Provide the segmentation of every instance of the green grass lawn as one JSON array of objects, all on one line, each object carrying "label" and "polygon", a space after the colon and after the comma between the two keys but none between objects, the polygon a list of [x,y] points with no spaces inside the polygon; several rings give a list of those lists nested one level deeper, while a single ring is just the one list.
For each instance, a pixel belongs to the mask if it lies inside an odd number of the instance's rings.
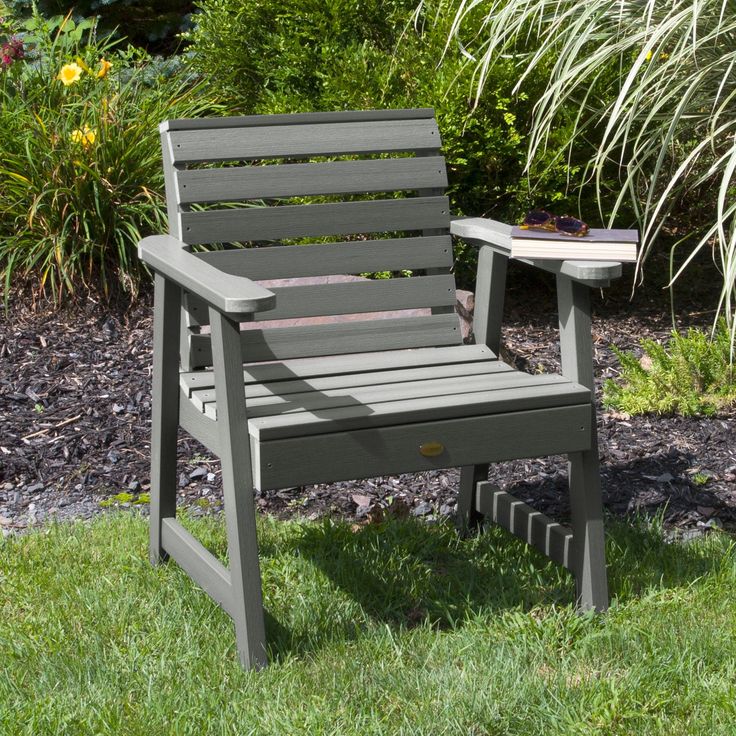
[{"label": "green grass lawn", "polygon": [[[230,619],[173,563],[154,569],[147,562],[146,520],[122,512],[89,523],[61,524],[0,542],[0,734],[340,734],[684,734],[734,734],[736,727],[736,546],[722,533],[684,545],[663,543],[658,528],[611,522],[607,541],[613,606],[606,616],[577,616],[572,606],[572,577],[497,528],[474,539],[459,540],[450,527],[395,521],[354,531],[346,524],[260,521],[261,557],[273,665],[260,673],[244,673],[238,667]],[[220,556],[225,552],[223,526],[210,518],[186,523]]]}]

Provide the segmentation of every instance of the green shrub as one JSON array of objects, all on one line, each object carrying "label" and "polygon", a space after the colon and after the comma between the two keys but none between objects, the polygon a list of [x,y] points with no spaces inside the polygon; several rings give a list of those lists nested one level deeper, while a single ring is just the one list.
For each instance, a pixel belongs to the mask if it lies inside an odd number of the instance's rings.
[{"label": "green shrub", "polygon": [[[96,39],[93,21],[76,22],[60,17],[47,20],[36,14],[14,30],[24,31],[24,58],[16,58],[0,72],[0,148],[3,152],[0,175],[0,274],[4,282],[6,300],[12,281],[29,276],[40,289],[48,288],[57,299],[63,287],[71,291],[82,283],[108,293],[115,284],[135,294],[140,270],[134,248],[140,236],[166,229],[163,183],[157,125],[167,117],[203,114],[208,104],[202,85],[193,83],[190,76],[155,64],[146,53],[129,47],[123,51],[109,42]],[[60,79],[62,69],[68,75],[66,84]]]},{"label": "green shrub", "polygon": [[78,0],[72,5],[62,0],[6,0],[6,3],[16,16],[31,16],[34,5],[43,16],[48,17],[67,14],[72,7],[74,19],[97,17],[100,31],[122,35],[133,44],[151,49],[170,49],[180,45],[176,35],[189,28],[193,4],[192,0]]},{"label": "green shrub", "polygon": [[[430,0],[415,13],[416,0],[349,2],[345,0],[254,0],[246,4],[236,0],[199,0],[195,28],[189,35],[192,64],[218,93],[234,100],[243,114],[323,110],[416,107],[435,107],[449,168],[451,200],[455,214],[487,214],[500,220],[515,220],[532,206],[554,207],[556,211],[575,211],[579,207],[574,195],[567,195],[568,180],[579,171],[574,155],[569,161],[540,158],[534,173],[535,188],[531,191],[524,171],[527,160],[526,131],[530,125],[534,101],[543,93],[544,74],[541,70],[522,96],[512,94],[519,72],[512,59],[498,66],[485,95],[476,108],[471,93],[470,71],[458,49],[451,47],[438,67],[458,0]],[[474,271],[475,249],[458,247],[457,274],[460,285],[469,285]],[[561,144],[567,134],[564,124],[551,137]]]},{"label": "green shrub", "polygon": [[699,414],[711,415],[736,407],[736,378],[730,352],[731,336],[725,320],[721,320],[712,338],[701,331],[690,328],[685,336],[673,331],[667,347],[649,339],[640,342],[645,355],[640,361],[632,352],[624,352],[614,348],[621,364],[621,384],[609,379],[604,383],[603,405],[634,415],[647,413],[692,415]]}]

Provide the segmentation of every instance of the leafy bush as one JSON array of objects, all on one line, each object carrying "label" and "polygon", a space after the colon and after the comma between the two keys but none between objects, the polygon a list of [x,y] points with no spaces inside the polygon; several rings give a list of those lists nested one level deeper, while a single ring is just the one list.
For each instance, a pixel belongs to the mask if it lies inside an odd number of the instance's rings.
[{"label": "leafy bush", "polygon": [[[108,34],[115,32],[126,37],[132,43],[149,49],[170,50],[179,45],[177,34],[189,28],[193,2],[188,0],[88,0],[78,0],[73,5],[73,18],[78,19],[97,17],[100,31]],[[31,14],[34,5],[43,16],[48,17],[67,14],[70,4],[61,0],[7,0],[5,1],[15,16],[26,16]]]},{"label": "leafy bush", "polygon": [[14,58],[0,73],[0,149],[4,152],[0,166],[0,270],[7,298],[13,280],[33,275],[41,289],[48,287],[57,298],[64,287],[71,291],[82,283],[108,291],[116,283],[129,292],[136,291],[139,269],[134,247],[141,236],[166,229],[162,171],[157,126],[165,118],[205,113],[208,102],[201,85],[193,83],[189,75],[156,64],[146,53],[132,49],[120,50],[107,41],[96,40],[94,21],[77,22],[60,16],[47,20],[37,14],[13,30],[23,33],[23,58]]},{"label": "leafy bush", "polygon": [[652,340],[642,340],[644,356],[640,361],[632,352],[623,352],[614,348],[621,364],[622,385],[610,379],[605,383],[603,401],[606,406],[631,414],[653,413],[657,414],[710,415],[733,408],[736,404],[736,374],[731,359],[730,344],[731,336],[725,320],[721,320],[712,338],[701,331],[692,328],[683,336],[674,331],[666,347]]},{"label": "leafy bush", "polygon": [[[535,100],[543,93],[546,78],[542,70],[523,95],[512,94],[519,72],[512,62],[498,66],[486,94],[476,108],[472,99],[470,74],[459,51],[452,47],[438,67],[458,0],[431,0],[415,12],[416,0],[349,2],[345,0],[254,0],[246,4],[236,0],[199,0],[195,28],[189,35],[193,66],[218,93],[236,101],[242,114],[323,110],[413,107],[431,106],[436,110],[449,167],[451,197],[455,214],[488,214],[498,219],[514,220],[532,206],[553,206],[560,212],[578,207],[574,197],[566,195],[568,179],[577,173],[576,161],[541,159],[535,173],[536,187],[531,191],[524,173],[527,145],[526,136]],[[461,284],[468,284],[474,272],[474,248],[458,252],[458,277]],[[565,141],[566,130],[563,124],[551,137]]]},{"label": "leafy bush", "polygon": [[669,2],[602,0],[510,0],[502,4],[485,0],[463,0],[453,32],[476,40],[478,12],[485,14],[482,48],[477,56],[478,94],[493,94],[492,82],[496,67],[510,56],[517,57],[520,69],[519,90],[534,82],[551,56],[556,63],[547,70],[548,83],[536,106],[530,140],[530,158],[549,155],[549,135],[572,107],[580,111],[570,138],[578,146],[587,147],[588,168],[600,195],[604,188],[600,175],[610,170],[611,163],[618,164],[617,197],[610,210],[610,222],[623,219],[628,225],[629,213],[620,217],[624,204],[635,213],[642,227],[642,260],[657,244],[662,233],[687,249],[674,278],[682,274],[700,251],[719,264],[723,285],[718,305],[731,324],[736,316],[736,149],[733,144],[736,127],[736,16],[732,0],[675,0]]}]

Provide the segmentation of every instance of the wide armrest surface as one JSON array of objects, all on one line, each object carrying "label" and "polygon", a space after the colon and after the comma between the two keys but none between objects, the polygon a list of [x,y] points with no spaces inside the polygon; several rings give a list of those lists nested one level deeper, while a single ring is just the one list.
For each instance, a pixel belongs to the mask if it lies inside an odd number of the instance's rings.
[{"label": "wide armrest surface", "polygon": [[169,235],[159,235],[145,238],[139,244],[139,257],[154,270],[177,284],[187,291],[200,297],[221,312],[233,314],[244,314],[269,310],[275,307],[276,295],[246,277],[228,274],[205,262],[186,250],[187,246],[177,239]]},{"label": "wide armrest surface", "polygon": [[[532,259],[514,259],[553,273],[565,275],[574,280],[596,287],[609,285],[611,280],[620,277],[622,272],[621,263],[612,261],[595,261]],[[511,249],[511,226],[488,218],[468,218],[455,218],[451,223],[451,233],[472,244],[490,246],[499,253],[510,257]]]}]

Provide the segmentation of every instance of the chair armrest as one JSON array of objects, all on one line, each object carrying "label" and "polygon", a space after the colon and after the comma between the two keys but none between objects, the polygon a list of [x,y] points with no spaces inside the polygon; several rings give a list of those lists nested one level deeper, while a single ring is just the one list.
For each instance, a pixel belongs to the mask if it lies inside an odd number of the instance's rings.
[{"label": "chair armrest", "polygon": [[[602,287],[609,286],[612,280],[621,276],[622,272],[621,263],[612,261],[593,261],[534,259],[514,259],[555,274],[566,276],[575,281],[594,287]],[[488,218],[468,218],[454,218],[451,223],[451,233],[469,243],[475,245],[488,245],[496,252],[507,257],[511,255],[511,226]]]},{"label": "chair armrest", "polygon": [[188,245],[169,235],[158,235],[145,238],[138,245],[139,257],[155,271],[187,291],[197,296],[222,313],[235,315],[252,313],[273,309],[276,304],[276,295],[247,278],[224,273],[214,266],[198,258],[187,250]]}]

